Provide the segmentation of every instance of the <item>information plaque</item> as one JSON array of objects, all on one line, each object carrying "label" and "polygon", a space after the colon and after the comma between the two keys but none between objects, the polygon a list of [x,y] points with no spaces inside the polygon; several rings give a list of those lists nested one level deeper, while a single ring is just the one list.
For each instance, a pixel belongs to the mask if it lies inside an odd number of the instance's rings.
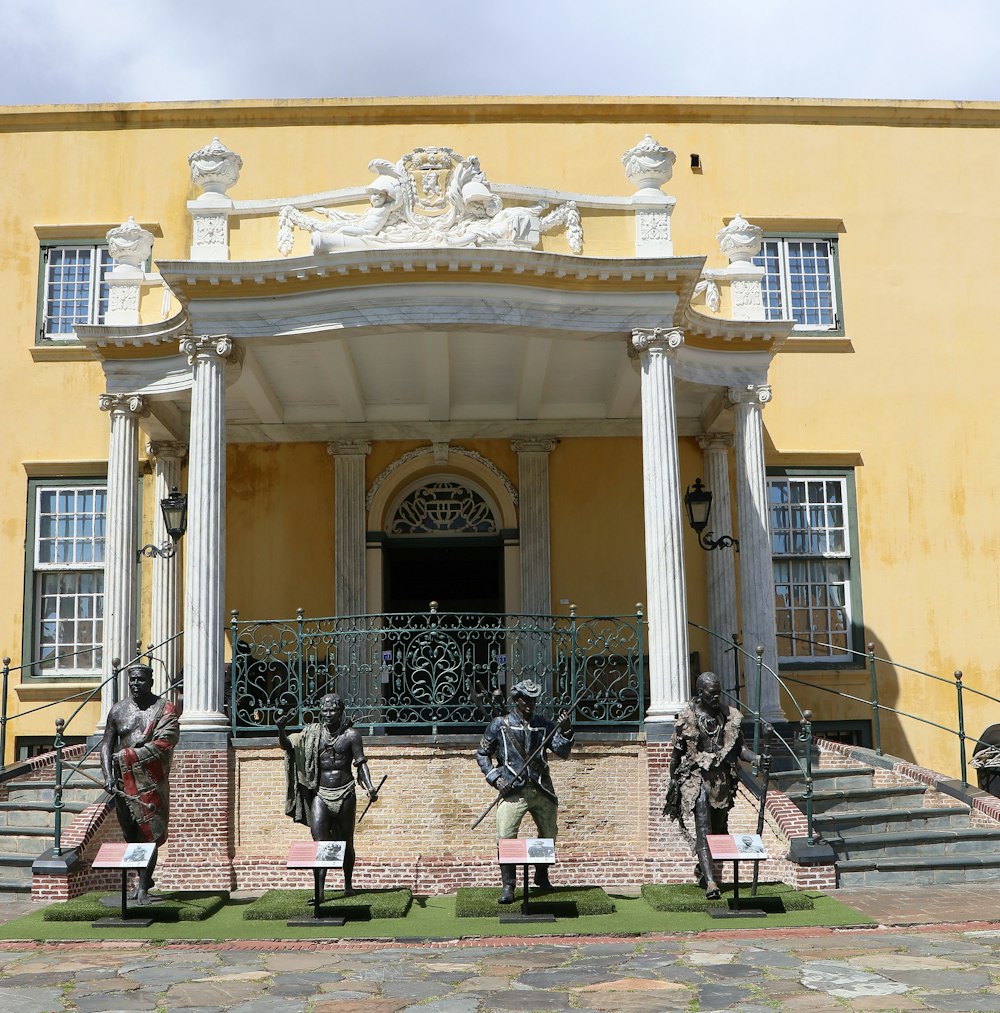
[{"label": "information plaque", "polygon": [[321,911],[323,899],[323,890],[321,886],[321,871],[333,868],[343,868],[346,842],[342,841],[301,841],[290,844],[285,866],[290,869],[312,869],[314,878],[313,914],[288,920],[287,926],[313,926],[318,925],[343,926],[346,919],[342,916],[324,916]]},{"label": "information plaque", "polygon": [[760,862],[769,858],[761,836],[757,834],[708,835],[706,839],[712,860],[733,861],[734,879],[733,896],[730,900],[728,908],[709,908],[708,912],[711,917],[719,918],[734,917],[764,917],[766,912],[757,908],[745,905],[741,906],[740,897],[739,862],[743,861]]},{"label": "information plaque", "polygon": [[529,864],[547,865],[556,863],[555,843],[553,839],[539,838],[511,838],[498,840],[498,861],[501,865],[508,864],[521,865],[523,869],[523,884],[521,908],[519,912],[502,912],[499,917],[500,923],[521,922],[546,922],[555,921],[555,916],[550,913],[532,913],[529,904]]},{"label": "information plaque", "polygon": [[129,915],[127,885],[129,871],[149,868],[156,850],[156,845],[152,843],[109,843],[101,846],[96,857],[91,864],[93,868],[109,868],[121,870],[121,917],[106,917],[92,921],[92,927],[147,927],[152,924],[153,918]]}]

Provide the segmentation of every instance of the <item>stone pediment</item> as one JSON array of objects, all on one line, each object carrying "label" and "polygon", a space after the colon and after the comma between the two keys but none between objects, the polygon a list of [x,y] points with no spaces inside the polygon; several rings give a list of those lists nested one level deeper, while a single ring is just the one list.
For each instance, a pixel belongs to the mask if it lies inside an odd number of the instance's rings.
[{"label": "stone pediment", "polygon": [[552,206],[546,203],[507,206],[493,190],[476,156],[464,157],[448,147],[416,148],[394,163],[376,158],[368,166],[376,178],[365,188],[371,207],[362,214],[353,214],[322,206],[311,208],[319,218],[290,205],[283,207],[279,216],[278,250],[284,255],[291,253],[295,228],[310,232],[312,251],[316,255],[368,248],[391,247],[488,247],[506,249],[536,249],[542,235],[564,227],[571,250],[578,255],[583,249],[583,231],[577,206],[572,200]]}]

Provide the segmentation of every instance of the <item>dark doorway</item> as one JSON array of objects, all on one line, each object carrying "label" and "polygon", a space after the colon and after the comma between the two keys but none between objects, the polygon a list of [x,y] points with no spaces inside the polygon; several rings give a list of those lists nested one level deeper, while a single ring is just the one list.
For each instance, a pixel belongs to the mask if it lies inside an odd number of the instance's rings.
[{"label": "dark doorway", "polygon": [[428,612],[430,601],[437,601],[439,611],[461,613],[479,612],[504,613],[503,546],[499,539],[446,539],[422,538],[418,541],[388,540],[384,545],[384,611],[389,613],[406,612]]}]

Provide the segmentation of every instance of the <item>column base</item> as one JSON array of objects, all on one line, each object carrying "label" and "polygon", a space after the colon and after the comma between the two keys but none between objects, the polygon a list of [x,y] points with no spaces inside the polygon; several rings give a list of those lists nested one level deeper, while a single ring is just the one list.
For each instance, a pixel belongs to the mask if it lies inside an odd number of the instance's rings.
[{"label": "column base", "polygon": [[193,712],[184,710],[180,715],[180,724],[182,731],[229,731],[230,723],[226,715],[220,712]]}]

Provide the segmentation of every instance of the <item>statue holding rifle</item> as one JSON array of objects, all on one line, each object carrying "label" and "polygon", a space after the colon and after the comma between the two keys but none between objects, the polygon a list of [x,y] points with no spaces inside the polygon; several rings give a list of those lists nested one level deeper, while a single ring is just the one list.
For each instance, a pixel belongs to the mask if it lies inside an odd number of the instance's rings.
[{"label": "statue holding rifle", "polygon": [[[562,711],[555,723],[534,715],[542,690],[541,686],[529,680],[517,683],[511,690],[511,709],[507,715],[494,718],[485,731],[476,755],[476,760],[488,783],[498,791],[497,816],[497,839],[515,838],[525,814],[530,814],[540,837],[556,839],[558,802],[550,774],[546,753],[551,752],[562,759],[568,758],[573,744],[573,733],[568,712]],[[501,864],[502,893],[498,901],[502,904],[513,904],[516,881],[517,865]],[[543,889],[551,889],[547,865],[535,865],[534,884]]]}]

